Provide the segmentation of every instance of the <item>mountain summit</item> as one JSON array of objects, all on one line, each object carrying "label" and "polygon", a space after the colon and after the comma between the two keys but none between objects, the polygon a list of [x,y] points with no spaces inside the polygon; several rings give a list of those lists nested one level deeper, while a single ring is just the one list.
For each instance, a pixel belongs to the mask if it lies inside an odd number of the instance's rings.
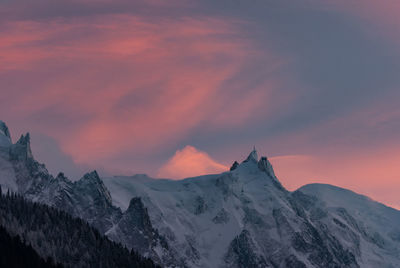
[{"label": "mountain summit", "polygon": [[246,160],[243,161],[245,162],[257,162],[258,160],[258,154],[256,149],[255,146],[254,146],[252,151],[250,153]]}]

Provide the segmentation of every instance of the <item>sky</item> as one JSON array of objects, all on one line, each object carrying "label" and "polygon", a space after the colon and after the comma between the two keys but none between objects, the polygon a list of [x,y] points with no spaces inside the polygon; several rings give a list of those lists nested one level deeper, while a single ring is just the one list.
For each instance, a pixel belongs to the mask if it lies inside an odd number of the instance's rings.
[{"label": "sky", "polygon": [[223,0],[219,1],[161,0],[134,1],[76,0],[5,0],[0,3],[0,117],[9,126],[14,142],[22,133],[31,132],[33,154],[54,174],[62,171],[74,180],[95,168],[104,176],[144,173],[154,177],[182,178],[227,170],[235,160],[242,161],[255,145],[260,155],[266,155],[271,161],[282,184],[290,190],[312,182],[327,183],[350,189],[396,208],[400,208],[400,2],[396,0],[343,0],[329,1]]}]

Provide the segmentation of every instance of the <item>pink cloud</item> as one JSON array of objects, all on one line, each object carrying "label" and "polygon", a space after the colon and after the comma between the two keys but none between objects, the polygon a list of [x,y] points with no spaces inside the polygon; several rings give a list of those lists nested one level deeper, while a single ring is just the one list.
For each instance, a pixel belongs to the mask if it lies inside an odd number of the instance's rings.
[{"label": "pink cloud", "polygon": [[[70,19],[54,19],[43,21],[12,21],[2,26],[3,33],[0,44],[0,75],[10,80],[12,86],[7,88],[9,101],[0,109],[21,120],[28,115],[37,115],[41,120],[26,120],[25,126],[32,131],[44,131],[60,143],[62,149],[78,163],[93,165],[107,165],[111,169],[124,169],[128,173],[134,171],[119,166],[118,162],[111,163],[109,159],[124,153],[152,152],[175,144],[204,122],[212,124],[217,128],[239,126],[258,113],[258,109],[264,106],[269,94],[280,86],[277,78],[272,78],[261,86],[249,87],[243,80],[240,88],[223,86],[226,82],[243,72],[255,57],[260,57],[255,47],[238,29],[239,22],[207,17],[152,20],[132,15],[105,15]],[[274,55],[266,58],[272,70],[278,68],[283,61]],[[247,95],[237,95],[243,87],[249,90]],[[47,121],[58,115],[57,123]],[[79,119],[62,123],[67,118]]]},{"label": "pink cloud", "polygon": [[214,160],[206,153],[198,150],[192,146],[187,146],[180,150],[176,151],[173,157],[166,162],[159,170],[158,176],[164,178],[170,178],[179,179],[201,175],[219,173],[228,170],[228,167]]}]

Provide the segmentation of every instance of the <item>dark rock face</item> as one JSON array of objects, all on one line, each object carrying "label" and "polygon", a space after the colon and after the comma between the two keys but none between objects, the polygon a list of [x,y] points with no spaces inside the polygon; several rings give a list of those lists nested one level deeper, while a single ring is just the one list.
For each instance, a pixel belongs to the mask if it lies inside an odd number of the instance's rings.
[{"label": "dark rock face", "polygon": [[254,243],[251,238],[250,234],[247,230],[243,230],[230,244],[228,251],[225,257],[225,262],[228,267],[249,268],[270,267],[263,258],[262,256],[257,255],[256,251],[256,247]]},{"label": "dark rock face", "polygon": [[255,209],[245,208],[244,211],[245,214],[243,220],[244,223],[263,228],[267,227],[268,225],[269,224],[265,223],[262,217]]},{"label": "dark rock face", "polygon": [[84,215],[86,220],[102,232],[104,232],[113,226],[120,217],[122,213],[120,209],[113,206],[110,192],[108,190],[98,175],[96,171],[86,174],[78,181],[73,183],[70,193],[70,196],[74,196],[70,205],[77,207],[73,213],[75,216]]},{"label": "dark rock face", "polygon": [[12,160],[20,160],[25,161],[33,159],[33,157],[30,145],[30,134],[28,133],[24,136],[23,134],[20,138],[17,142],[17,143],[12,146],[10,150],[10,155]]},{"label": "dark rock face", "polygon": [[235,161],[230,168],[230,171],[232,171],[236,169],[239,165],[240,164],[236,161]]},{"label": "dark rock face", "polygon": [[18,188],[18,192],[29,197],[30,196],[33,198],[37,198],[37,194],[43,191],[46,186],[53,178],[48,172],[44,165],[39,163],[34,160],[31,149],[30,144],[30,136],[28,132],[25,136],[23,134],[21,137],[16,143],[10,146],[9,151],[9,159],[12,163],[15,171]]},{"label": "dark rock face", "polygon": [[119,237],[123,237],[123,242],[130,248],[138,248],[140,253],[146,254],[148,249],[156,245],[157,238],[159,238],[158,232],[154,229],[153,229],[147,210],[144,206],[140,198],[133,198],[130,202],[129,206],[125,213],[109,233],[110,238],[114,240],[120,240]]},{"label": "dark rock face", "polygon": [[197,215],[204,213],[207,209],[208,207],[206,203],[205,202],[204,198],[200,197],[202,196],[197,196],[195,200],[195,203],[194,214]]},{"label": "dark rock face", "polygon": [[11,136],[8,128],[6,124],[2,121],[0,121],[0,134],[2,134],[8,138],[11,139]]},{"label": "dark rock face", "polygon": [[0,120],[0,149],[3,148],[7,148],[12,144],[11,137],[9,130],[7,126],[4,122]]},{"label": "dark rock face", "polygon": [[263,171],[267,173],[270,177],[275,178],[277,178],[276,177],[273,170],[271,163],[268,161],[267,157],[261,157],[260,161],[258,163],[258,168]]},{"label": "dark rock face", "polygon": [[225,209],[221,209],[218,213],[212,220],[215,224],[221,224],[225,223],[229,221],[229,215],[226,211]]},{"label": "dark rock face", "polygon": [[304,263],[299,260],[298,259],[295,255],[291,255],[284,259],[284,267],[302,268],[306,268],[307,267]]},{"label": "dark rock face", "polygon": [[[178,265],[176,264],[185,265],[176,259],[169,248],[165,238],[159,234],[157,230],[153,228],[147,209],[145,208],[141,198],[132,198],[129,206],[115,226],[108,231],[107,234],[112,240],[120,242],[129,248],[134,249],[143,255],[152,259],[159,263],[163,263],[166,265]],[[156,249],[163,252],[161,259],[159,255],[155,250]]]},{"label": "dark rock face", "polygon": [[132,198],[130,202],[130,204],[125,214],[125,215],[129,215],[132,220],[130,221],[138,228],[144,230],[148,233],[154,232],[153,231],[152,227],[148,213],[147,208],[145,208],[141,199],[142,198]]}]

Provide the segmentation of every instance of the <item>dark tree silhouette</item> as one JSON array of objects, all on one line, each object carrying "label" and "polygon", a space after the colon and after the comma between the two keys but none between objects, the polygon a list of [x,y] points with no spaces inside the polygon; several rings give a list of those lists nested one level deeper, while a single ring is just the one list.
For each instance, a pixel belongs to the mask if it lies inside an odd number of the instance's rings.
[{"label": "dark tree silhouette", "polygon": [[[0,189],[0,223],[3,233],[12,235],[8,237],[18,237],[7,241],[7,234],[3,237],[6,242],[21,248],[21,244],[26,246],[26,249],[21,249],[22,254],[28,254],[33,262],[40,264],[44,263],[41,267],[50,267],[54,266],[53,262],[59,263],[67,267],[157,267],[152,260],[143,257],[134,251],[130,251],[121,245],[111,241],[82,219],[72,217],[67,213],[45,205],[29,201],[19,195],[12,193],[2,194]],[[21,255],[20,264],[16,261],[14,266],[12,265],[14,258],[6,260],[10,265],[0,265],[0,267],[36,267],[31,265],[26,266]],[[13,253],[10,253],[10,257],[18,257],[18,250]],[[9,250],[14,250],[11,246]]]},{"label": "dark tree silhouette", "polygon": [[0,226],[0,267],[17,268],[27,267],[36,268],[45,268],[62,267],[62,264],[55,264],[51,258],[47,258],[47,260],[45,260],[37,254],[37,253],[30,245],[26,245],[21,241],[19,236],[11,236],[7,233],[6,229]]}]

